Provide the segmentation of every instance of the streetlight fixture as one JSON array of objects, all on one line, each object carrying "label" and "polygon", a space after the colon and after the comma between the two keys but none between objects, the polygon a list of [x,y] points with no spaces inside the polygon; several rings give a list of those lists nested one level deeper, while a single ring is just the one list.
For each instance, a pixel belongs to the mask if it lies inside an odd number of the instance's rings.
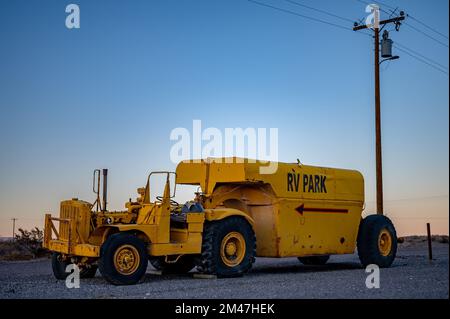
[{"label": "streetlight fixture", "polygon": [[382,63],[386,61],[395,60],[396,60],[400,58],[399,56],[392,56],[392,57],[384,59],[380,62],[380,66],[381,64]]}]

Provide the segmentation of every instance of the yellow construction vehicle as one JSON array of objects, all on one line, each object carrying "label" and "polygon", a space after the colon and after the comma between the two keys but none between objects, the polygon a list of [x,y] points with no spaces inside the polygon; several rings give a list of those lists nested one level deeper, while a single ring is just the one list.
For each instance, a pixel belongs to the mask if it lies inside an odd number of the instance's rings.
[{"label": "yellow construction vehicle", "polygon": [[[125,205],[126,211],[107,211],[107,170],[94,170],[94,191],[97,197],[94,203],[74,199],[61,202],[59,217],[45,216],[44,246],[52,251],[52,268],[56,278],[63,279],[67,277],[66,266],[73,263],[79,267],[81,278],[94,276],[98,268],[105,279],[114,284],[121,285],[138,283],[144,276],[149,261],[157,269],[167,273],[186,273],[196,267],[199,272],[224,277],[238,276],[250,271],[256,256],[271,257],[297,257],[304,265],[325,264],[331,254],[353,254],[356,246],[362,265],[375,264],[381,267],[389,267],[395,258],[397,247],[396,231],[391,221],[383,215],[371,215],[363,219],[362,214],[364,203],[364,178],[358,171],[310,166],[294,163],[277,163],[278,168],[275,174],[260,174],[260,167],[268,163],[244,159],[223,158],[194,161],[185,161],[178,164],[175,172],[151,172],[147,179],[146,186],[138,189],[139,196],[135,201],[129,200]],[[199,186],[194,199],[180,206],[174,199],[177,184]],[[157,174],[163,174],[165,181],[164,193],[151,201],[150,179]],[[170,182],[172,175],[176,178],[172,193]],[[99,198],[102,183],[103,199]]]}]

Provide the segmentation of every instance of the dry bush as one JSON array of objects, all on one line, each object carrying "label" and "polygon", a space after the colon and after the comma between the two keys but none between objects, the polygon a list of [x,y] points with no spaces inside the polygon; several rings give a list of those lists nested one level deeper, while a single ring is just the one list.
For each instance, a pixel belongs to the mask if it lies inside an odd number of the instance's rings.
[{"label": "dry bush", "polygon": [[13,241],[3,242],[0,243],[0,260],[25,260],[37,258],[42,257],[48,255],[48,251],[42,247],[43,237],[43,231],[36,227],[30,231],[19,228],[18,230],[19,234],[16,234]]},{"label": "dry bush", "polygon": [[[406,236],[404,237],[399,237],[398,239],[398,243],[403,244],[411,244],[426,243],[428,239],[427,236]],[[432,242],[434,242],[448,244],[449,242],[449,236],[447,235],[433,235],[431,236]]]}]

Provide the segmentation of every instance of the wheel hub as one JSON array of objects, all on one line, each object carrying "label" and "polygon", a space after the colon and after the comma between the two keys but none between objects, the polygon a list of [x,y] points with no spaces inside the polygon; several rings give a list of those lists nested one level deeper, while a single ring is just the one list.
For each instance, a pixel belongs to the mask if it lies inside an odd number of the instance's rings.
[{"label": "wheel hub", "polygon": [[220,251],[222,260],[225,265],[232,267],[239,265],[245,257],[246,248],[245,241],[244,237],[238,232],[230,232],[223,238]]},{"label": "wheel hub", "polygon": [[380,233],[378,241],[378,247],[381,255],[383,256],[387,256],[390,254],[392,247],[392,239],[391,235],[387,229],[383,229]]},{"label": "wheel hub", "polygon": [[226,248],[226,254],[230,256],[235,255],[236,251],[237,251],[236,244],[232,242],[228,242],[230,243],[227,243]]},{"label": "wheel hub", "polygon": [[116,251],[114,255],[114,265],[116,269],[120,274],[125,275],[129,275],[135,272],[138,267],[140,262],[140,258],[139,254],[137,250],[134,246],[130,245],[121,245]]}]

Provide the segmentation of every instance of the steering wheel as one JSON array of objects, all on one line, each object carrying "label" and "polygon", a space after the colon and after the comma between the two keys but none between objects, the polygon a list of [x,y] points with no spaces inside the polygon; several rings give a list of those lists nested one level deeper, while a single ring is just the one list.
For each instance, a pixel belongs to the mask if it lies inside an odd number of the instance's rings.
[{"label": "steering wheel", "polygon": [[[173,206],[179,206],[179,203],[172,199],[170,199],[170,204]],[[156,196],[156,200],[160,202],[162,202],[163,198],[163,196]]]}]

